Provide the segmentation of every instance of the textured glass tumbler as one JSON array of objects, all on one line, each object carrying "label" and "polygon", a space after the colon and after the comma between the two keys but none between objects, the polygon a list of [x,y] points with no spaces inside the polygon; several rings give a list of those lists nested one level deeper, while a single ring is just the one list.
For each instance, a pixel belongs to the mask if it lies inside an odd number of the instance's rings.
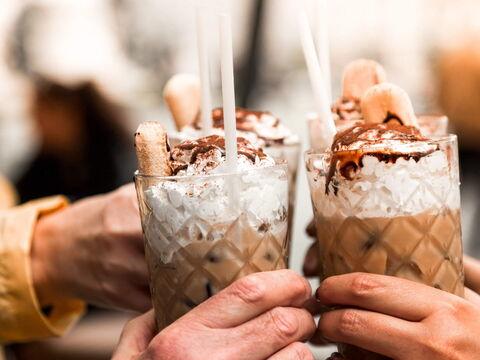
[{"label": "textured glass tumbler", "polygon": [[[461,232],[458,155],[456,136],[450,135],[430,142],[437,149],[429,159],[398,159],[390,165],[377,161],[372,155],[368,162],[365,156],[362,163],[377,164],[377,168],[371,167],[371,171],[361,182],[342,181],[327,188],[331,155],[312,151],[306,153],[306,165],[314,212],[319,248],[321,280],[331,276],[355,272],[363,272],[394,276],[411,280],[461,296],[464,294],[464,277]],[[339,349],[347,359],[383,359],[385,358],[351,346],[339,345]],[[409,180],[391,179],[385,182],[383,168],[397,166],[398,176]],[[385,184],[395,184],[389,189]],[[376,208],[371,204],[380,204]]]},{"label": "textured glass tumbler", "polygon": [[257,272],[285,269],[288,259],[288,178],[286,165],[277,165],[272,167],[258,168],[239,173],[183,177],[153,177],[136,174],[135,179],[144,236],[147,262],[150,274],[150,288],[159,332],[167,326],[196,306],[243,276]]},{"label": "textured glass tumbler", "polygon": [[294,220],[294,213],[296,198],[296,189],[298,169],[302,147],[300,142],[295,144],[283,145],[282,144],[271,146],[264,148],[265,153],[274,158],[277,163],[286,163],[288,171],[289,200],[288,221],[288,232],[289,244],[291,247],[291,235],[294,230],[293,226]]}]

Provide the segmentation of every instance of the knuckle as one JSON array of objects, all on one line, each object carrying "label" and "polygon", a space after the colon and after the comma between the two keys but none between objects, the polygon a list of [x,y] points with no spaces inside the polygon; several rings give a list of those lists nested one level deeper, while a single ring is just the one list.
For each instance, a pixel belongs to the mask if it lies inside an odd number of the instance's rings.
[{"label": "knuckle", "polygon": [[304,277],[300,275],[296,272],[290,269],[282,270],[284,278],[289,279],[288,284],[289,289],[288,290],[290,294],[295,295],[295,298],[300,298],[305,301],[309,299],[312,295],[312,290],[309,282]]},{"label": "knuckle", "polygon": [[314,360],[313,355],[305,344],[298,342],[291,344],[292,360]]},{"label": "knuckle", "polygon": [[453,300],[449,302],[447,307],[450,314],[452,316],[456,318],[462,318],[467,314],[470,312],[471,304],[461,298],[454,297],[454,299]]},{"label": "knuckle", "polygon": [[255,304],[261,301],[265,296],[265,289],[262,283],[260,278],[256,274],[252,274],[252,275],[242,278],[236,281],[232,286],[231,292],[233,296],[241,299],[244,303],[251,304]]},{"label": "knuckle", "polygon": [[339,319],[338,326],[338,332],[343,336],[349,337],[358,333],[361,331],[361,321],[358,312],[353,310],[344,310],[341,314]]},{"label": "knuckle", "polygon": [[360,298],[368,297],[372,292],[380,287],[380,285],[371,275],[367,274],[363,274],[359,273],[360,274],[355,274],[351,283],[350,290],[353,296]]},{"label": "knuckle", "polygon": [[184,346],[180,341],[183,337],[173,331],[166,329],[151,342],[146,351],[147,357],[147,359],[179,359],[178,355],[180,355]]},{"label": "knuckle", "polygon": [[291,339],[298,331],[300,326],[298,319],[293,312],[286,308],[277,307],[273,309],[269,312],[270,320],[273,329],[277,336],[282,340]]}]

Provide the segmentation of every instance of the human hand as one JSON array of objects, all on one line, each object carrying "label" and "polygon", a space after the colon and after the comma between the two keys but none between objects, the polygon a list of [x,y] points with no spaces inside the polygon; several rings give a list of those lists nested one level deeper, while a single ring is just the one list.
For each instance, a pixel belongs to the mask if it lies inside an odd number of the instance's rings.
[{"label": "human hand", "polygon": [[148,286],[148,274],[144,256],[141,226],[135,190],[132,183],[108,194],[92,197],[77,202],[63,210],[41,218],[35,228],[32,247],[32,271],[34,283],[41,304],[48,304],[48,298],[79,298],[96,305],[107,307],[143,311],[151,307]]},{"label": "human hand", "polygon": [[330,341],[349,344],[384,355],[396,360],[427,359],[449,360],[456,359],[472,360],[477,359],[480,352],[480,343],[477,336],[480,330],[480,297],[471,290],[466,289],[466,300],[440,290],[399,278],[368,274],[354,273],[346,275],[331,277],[323,281],[316,294],[321,304],[329,306],[339,306],[343,308],[322,314],[319,324],[319,333]]},{"label": "human hand", "polygon": [[148,360],[152,359],[173,360],[218,360],[228,359],[233,360],[288,360],[292,359],[313,360],[312,354],[302,342],[307,340],[315,330],[315,324],[311,315],[302,307],[311,297],[311,289],[309,283],[302,277],[289,270],[253,274],[239,280],[227,288],[198,306],[154,337],[155,328],[153,311],[131,321],[124,329],[113,360]]}]

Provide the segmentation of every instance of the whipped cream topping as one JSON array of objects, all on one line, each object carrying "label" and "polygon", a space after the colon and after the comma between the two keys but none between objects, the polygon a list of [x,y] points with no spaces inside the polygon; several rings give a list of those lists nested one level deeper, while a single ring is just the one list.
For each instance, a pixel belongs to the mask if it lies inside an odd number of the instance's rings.
[{"label": "whipped cream topping", "polygon": [[[213,135],[196,140],[187,140],[174,147],[171,152],[171,167],[174,175],[184,176],[195,175],[203,175],[213,173],[219,173],[223,171],[226,159],[225,142],[224,136]],[[256,147],[247,140],[243,138],[237,138],[238,160],[238,170],[243,171],[248,169],[275,165],[274,159],[264,153],[261,148]]]},{"label": "whipped cream topping", "polygon": [[330,191],[326,194],[327,177],[320,169],[319,163],[308,171],[309,182],[314,190],[314,204],[318,213],[325,217],[338,216],[346,217],[353,216],[360,218],[381,217],[408,216],[428,212],[437,213],[446,208],[455,210],[460,208],[460,200],[458,172],[458,168],[452,168],[446,151],[438,150],[417,160],[413,159],[400,158],[395,162],[385,162],[380,160],[375,156],[364,156],[363,163],[351,180],[336,172],[329,182]]},{"label": "whipped cream topping", "polygon": [[450,146],[444,149],[436,142],[424,137],[417,128],[405,126],[394,123],[388,124],[366,125],[356,126],[337,135],[331,150],[324,158],[308,163],[307,167],[310,184],[315,190],[315,205],[318,211],[325,216],[333,216],[338,210],[345,216],[370,217],[384,217],[410,215],[432,210],[438,211],[447,206],[452,209],[459,209],[460,199],[458,183],[458,167],[449,161],[452,150]]},{"label": "whipped cream topping", "polygon": [[[290,129],[285,126],[279,119],[269,112],[257,111],[241,108],[236,108],[236,118],[238,135],[248,140],[257,146],[262,147],[268,147],[278,145],[291,145],[299,143],[299,139],[297,135],[293,134]],[[217,108],[212,111],[213,127],[213,134],[222,136],[224,135],[223,126],[223,108]],[[181,139],[190,139],[199,137],[202,130],[201,125],[198,121],[192,126],[185,126],[178,135]]]}]

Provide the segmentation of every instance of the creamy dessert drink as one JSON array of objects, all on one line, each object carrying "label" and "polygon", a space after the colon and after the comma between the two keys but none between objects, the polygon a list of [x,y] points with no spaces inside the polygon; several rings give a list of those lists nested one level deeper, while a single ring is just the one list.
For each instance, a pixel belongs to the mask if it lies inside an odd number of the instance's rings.
[{"label": "creamy dessert drink", "polygon": [[[396,276],[428,285],[460,296],[464,295],[464,279],[460,217],[459,171],[456,137],[452,135],[439,138],[427,138],[421,133],[408,95],[397,87],[387,83],[371,88],[364,96],[361,107],[365,122],[337,134],[331,149],[325,152],[309,152],[306,156],[307,170],[314,211],[319,248],[321,278],[353,272],[364,272]],[[383,359],[380,356],[349,346],[339,346],[346,359]]]},{"label": "creamy dessert drink", "polygon": [[[332,105],[332,113],[338,132],[342,132],[350,127],[363,123],[364,119],[361,109],[361,101],[366,92],[373,86],[387,82],[387,75],[385,69],[378,63],[372,60],[362,59],[358,59],[353,61],[346,66],[343,75],[342,94]],[[426,115],[418,115],[418,124],[423,135],[428,136],[447,134],[448,128],[448,117],[441,115]],[[308,113],[307,118],[309,125],[310,144],[313,149],[319,149],[324,150],[328,145],[328,139],[324,139],[322,125],[316,113]]]},{"label": "creamy dessert drink", "polygon": [[[286,162],[288,167],[289,187],[290,187],[289,200],[289,229],[292,230],[296,189],[296,180],[301,147],[298,136],[294,134],[276,117],[272,113],[265,111],[258,111],[242,108],[236,108],[236,122],[238,135],[247,139],[253,144],[262,148],[269,155],[279,162]],[[183,127],[179,133],[174,134],[175,142],[201,137],[202,129],[200,124],[197,120],[193,125]],[[218,135],[223,136],[224,132],[223,127],[223,108],[217,108],[212,111],[213,127],[213,133]]]},{"label": "creamy dessert drink", "polygon": [[[168,176],[146,176],[140,173],[135,176],[146,246],[146,256],[151,278],[151,290],[158,328],[162,329],[205,300],[241,277],[254,272],[275,270],[286,268],[288,251],[287,233],[288,229],[288,182],[286,165],[277,165],[274,159],[245,139],[238,137],[238,156],[237,173],[226,175],[225,140],[221,136],[213,135],[208,137],[183,142],[169,151],[166,164]],[[168,149],[165,143],[163,148]]]},{"label": "creamy dessert drink", "polygon": [[[299,137],[283,124],[281,120],[268,111],[259,111],[243,108],[236,108],[236,122],[238,135],[248,140],[253,144],[261,148],[278,162],[286,162],[288,168],[289,186],[290,190],[289,197],[289,232],[293,229],[294,206],[296,193],[296,183],[301,147]],[[200,81],[195,75],[176,75],[170,79],[164,89],[164,100],[171,112],[178,131],[169,135],[170,143],[174,146],[183,141],[196,139],[204,135],[202,124],[200,118]],[[210,134],[224,136],[223,108],[217,108],[212,111],[212,130]]]}]

